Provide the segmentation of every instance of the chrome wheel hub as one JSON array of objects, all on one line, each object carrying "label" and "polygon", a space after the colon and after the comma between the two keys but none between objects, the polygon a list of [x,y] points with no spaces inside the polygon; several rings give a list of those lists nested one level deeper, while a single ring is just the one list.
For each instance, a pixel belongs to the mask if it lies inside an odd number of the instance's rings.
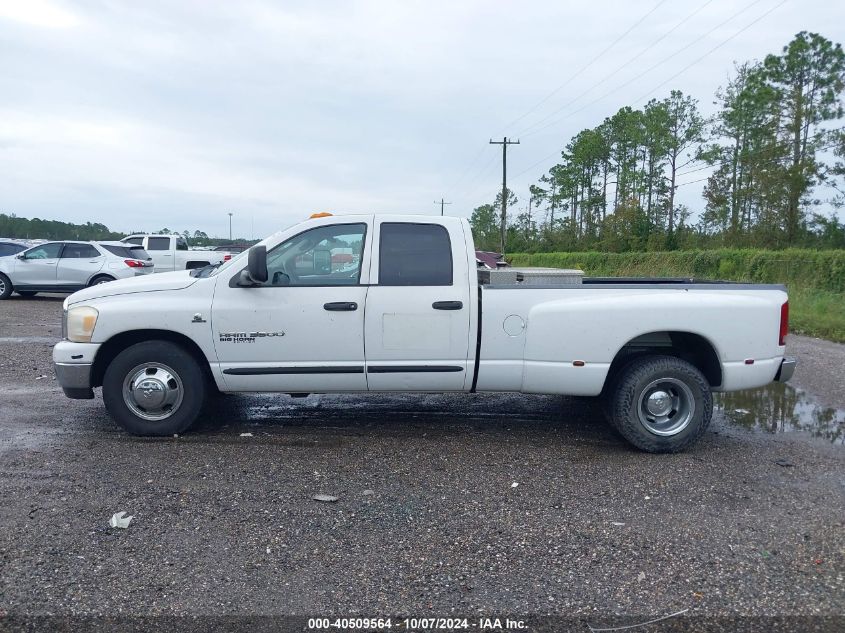
[{"label": "chrome wheel hub", "polygon": [[637,412],[641,424],[651,433],[662,436],[669,436],[677,434],[684,430],[690,423],[695,413],[695,400],[691,389],[683,381],[673,378],[662,378],[652,382],[643,389],[638,400]]},{"label": "chrome wheel hub", "polygon": [[672,405],[672,396],[665,391],[659,390],[653,392],[650,394],[646,403],[646,407],[649,413],[654,416],[665,416],[670,413]]},{"label": "chrome wheel hub", "polygon": [[180,377],[171,367],[158,363],[145,363],[134,368],[128,373],[123,385],[123,396],[125,405],[138,416],[146,420],[155,421],[167,419],[178,409],[182,402],[184,395],[184,388]]}]

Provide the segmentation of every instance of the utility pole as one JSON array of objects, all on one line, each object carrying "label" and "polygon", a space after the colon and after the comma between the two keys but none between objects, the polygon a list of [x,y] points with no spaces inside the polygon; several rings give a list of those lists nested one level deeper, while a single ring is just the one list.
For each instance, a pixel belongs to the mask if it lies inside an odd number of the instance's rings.
[{"label": "utility pole", "polygon": [[445,215],[444,214],[444,205],[449,205],[453,203],[449,202],[445,202],[443,198],[442,197],[440,201],[434,201],[434,204],[440,204],[441,208],[441,216]]},{"label": "utility pole", "polygon": [[234,213],[230,212],[228,213],[229,219],[229,240],[232,241],[232,218],[233,214]]},{"label": "utility pole", "polygon": [[504,136],[502,141],[494,141],[490,139],[489,143],[502,145],[503,157],[502,198],[501,207],[500,230],[500,246],[501,254],[505,255],[506,225],[507,203],[507,185],[506,176],[507,172],[506,168],[507,146],[514,144],[520,144],[519,140],[513,141]]}]

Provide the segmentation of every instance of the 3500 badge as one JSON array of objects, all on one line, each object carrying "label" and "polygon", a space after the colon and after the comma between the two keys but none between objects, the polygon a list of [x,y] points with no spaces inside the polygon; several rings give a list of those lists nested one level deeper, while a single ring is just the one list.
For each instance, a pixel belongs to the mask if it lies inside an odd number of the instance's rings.
[{"label": "3500 badge", "polygon": [[219,332],[219,342],[250,343],[254,343],[256,339],[263,338],[281,337],[286,335],[284,331],[270,332],[257,331],[255,332]]}]

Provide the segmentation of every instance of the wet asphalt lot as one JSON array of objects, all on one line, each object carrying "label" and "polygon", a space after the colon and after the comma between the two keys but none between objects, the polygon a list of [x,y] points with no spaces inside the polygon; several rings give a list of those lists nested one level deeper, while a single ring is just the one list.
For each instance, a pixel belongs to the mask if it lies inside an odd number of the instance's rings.
[{"label": "wet asphalt lot", "polygon": [[[0,616],[44,614],[216,615],[221,614],[449,615],[560,614],[600,619],[615,614],[654,617],[686,609],[697,615],[831,615],[845,612],[845,464],[840,413],[845,346],[792,336],[792,351],[808,358],[795,377],[803,400],[786,417],[814,406],[824,412],[821,432],[758,416],[739,400],[726,402],[702,443],[681,455],[648,455],[629,448],[603,421],[591,401],[539,396],[497,395],[450,396],[436,395],[311,396],[304,399],[262,395],[229,396],[205,417],[200,428],[177,438],[144,439],[127,436],[110,422],[101,401],[66,400],[53,378],[49,349],[60,333],[60,298],[15,298],[0,305]],[[108,528],[108,517],[122,509],[135,517],[127,530]],[[336,504],[312,501],[316,492],[336,495]]]}]

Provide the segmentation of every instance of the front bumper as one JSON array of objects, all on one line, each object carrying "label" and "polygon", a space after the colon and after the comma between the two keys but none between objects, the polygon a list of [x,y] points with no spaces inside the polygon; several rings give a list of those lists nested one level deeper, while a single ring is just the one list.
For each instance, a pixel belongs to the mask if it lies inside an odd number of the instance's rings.
[{"label": "front bumper", "polygon": [[90,399],[94,398],[92,379],[92,371],[94,358],[100,345],[96,344],[75,343],[67,341],[61,341],[53,349],[53,358],[56,377],[66,396],[73,399]]},{"label": "front bumper", "polygon": [[94,399],[94,394],[91,384],[91,371],[93,366],[90,364],[74,364],[54,363],[54,367],[57,379],[67,397],[74,399]]},{"label": "front bumper", "polygon": [[798,361],[793,357],[786,357],[782,359],[781,364],[775,376],[775,381],[782,382],[786,382],[790,380],[794,373]]}]

